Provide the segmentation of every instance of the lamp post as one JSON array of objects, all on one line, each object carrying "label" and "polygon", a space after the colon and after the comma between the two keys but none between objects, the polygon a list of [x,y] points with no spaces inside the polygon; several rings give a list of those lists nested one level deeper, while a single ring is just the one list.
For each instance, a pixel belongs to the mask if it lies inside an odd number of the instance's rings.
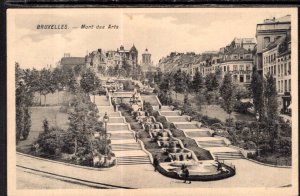
[{"label": "lamp post", "polygon": [[109,117],[106,112],[103,118],[103,120],[105,124],[105,156],[107,156],[107,124],[109,121]]},{"label": "lamp post", "polygon": [[257,131],[256,129],[257,133],[256,131],[257,134],[257,151],[258,157],[260,157],[259,150],[259,115],[260,114],[256,113],[256,117],[255,115],[256,119]]}]

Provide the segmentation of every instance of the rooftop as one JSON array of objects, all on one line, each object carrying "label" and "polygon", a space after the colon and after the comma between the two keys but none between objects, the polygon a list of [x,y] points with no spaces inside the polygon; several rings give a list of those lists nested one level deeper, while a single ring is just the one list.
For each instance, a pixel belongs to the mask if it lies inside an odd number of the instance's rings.
[{"label": "rooftop", "polygon": [[63,57],[61,60],[61,64],[64,65],[85,65],[85,58],[83,57]]}]

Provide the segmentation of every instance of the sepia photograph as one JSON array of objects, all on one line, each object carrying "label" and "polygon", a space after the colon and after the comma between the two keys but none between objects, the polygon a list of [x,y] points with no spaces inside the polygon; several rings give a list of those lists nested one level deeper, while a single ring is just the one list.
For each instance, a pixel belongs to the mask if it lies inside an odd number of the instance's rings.
[{"label": "sepia photograph", "polygon": [[298,34],[297,8],[108,8],[86,9],[8,9],[7,14],[7,29],[8,139],[8,195],[140,195],[200,195],[257,195],[261,194],[284,195],[296,195],[298,191]]}]

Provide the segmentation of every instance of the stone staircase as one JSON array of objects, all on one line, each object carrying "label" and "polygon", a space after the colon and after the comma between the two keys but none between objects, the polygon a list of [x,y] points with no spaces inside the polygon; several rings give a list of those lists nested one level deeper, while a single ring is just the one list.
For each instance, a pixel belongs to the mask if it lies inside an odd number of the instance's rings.
[{"label": "stone staircase", "polygon": [[210,137],[212,136],[210,132],[208,131],[187,131],[189,132],[185,132],[187,136],[192,137],[190,138],[197,137]]},{"label": "stone staircase", "polygon": [[222,147],[227,146],[225,142],[222,140],[209,140],[205,141],[198,141],[198,143],[201,147],[205,148],[210,147]]},{"label": "stone staircase", "polygon": [[167,120],[171,122],[189,122],[189,117],[187,116],[170,116],[166,118],[168,119]]},{"label": "stone staircase", "polygon": [[199,128],[197,124],[195,123],[184,123],[184,124],[172,122],[175,124],[176,128],[181,129],[198,129]]},{"label": "stone staircase", "polygon": [[107,124],[107,133],[111,134],[110,138],[111,142],[111,147],[117,159],[117,165],[127,165],[146,164],[150,164],[150,160],[148,156],[142,149],[139,143],[135,141],[133,133],[123,117],[120,112],[116,111],[115,113],[113,107],[109,105],[109,101],[106,98],[106,96],[97,96],[95,102],[100,113],[100,121],[106,113],[109,117],[109,121]]},{"label": "stone staircase", "polygon": [[109,123],[125,123],[125,121],[123,117],[110,117],[109,119]]},{"label": "stone staircase", "polygon": [[170,116],[180,116],[179,112],[177,111],[160,111],[160,115],[169,117]]},{"label": "stone staircase", "polygon": [[115,151],[134,150],[142,150],[141,147],[138,143],[121,143],[119,144],[111,144],[111,146],[114,152]]},{"label": "stone staircase", "polygon": [[244,157],[240,151],[235,151],[237,152],[216,152],[212,153],[215,158],[221,160],[225,160],[240,159],[244,158]]},{"label": "stone staircase", "polygon": [[149,157],[147,156],[125,156],[123,157],[118,157],[117,161],[118,165],[128,165],[145,164],[150,164]]},{"label": "stone staircase", "polygon": [[195,140],[200,147],[209,151],[214,156],[220,160],[235,159],[239,159],[243,158],[243,154],[239,150],[229,147],[225,142],[223,138],[218,138],[212,137],[212,130],[205,128],[201,127],[195,121],[189,122],[189,116],[181,116],[179,110],[172,111],[171,107],[167,106],[162,106],[160,110],[156,105],[153,109],[159,112],[160,115],[166,117],[167,121],[172,122],[176,128],[181,130],[189,137]]}]

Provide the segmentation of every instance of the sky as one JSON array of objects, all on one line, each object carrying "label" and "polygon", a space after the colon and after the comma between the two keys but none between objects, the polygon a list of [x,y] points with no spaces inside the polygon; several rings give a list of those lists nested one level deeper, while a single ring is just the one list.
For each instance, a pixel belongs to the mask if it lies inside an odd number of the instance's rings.
[{"label": "sky", "polygon": [[[84,57],[87,53],[101,48],[103,50],[116,50],[120,45],[124,45],[125,49],[130,49],[134,43],[139,53],[139,62],[141,59],[141,55],[147,47],[152,56],[152,60],[156,65],[160,59],[174,51],[179,52],[190,52],[201,53],[205,51],[218,50],[231,42],[235,37],[248,38],[255,38],[256,24],[262,23],[265,18],[281,17],[291,13],[291,10],[286,8],[276,8],[268,9],[264,8],[244,9],[245,8],[233,9],[222,8],[174,9],[158,8],[154,9],[88,9],[82,10],[76,9],[20,10],[9,10],[8,15],[8,56],[12,62],[18,62],[22,68],[30,68],[34,67],[40,69],[48,65],[55,66],[58,61],[63,57],[64,53],[70,53],[71,56],[78,57]],[[38,24],[51,25],[67,25],[68,29],[37,29]],[[94,25],[94,29],[81,29],[81,24],[90,25]],[[107,29],[109,24],[118,26],[118,29]],[[106,26],[106,29],[95,29],[97,25]]]}]

